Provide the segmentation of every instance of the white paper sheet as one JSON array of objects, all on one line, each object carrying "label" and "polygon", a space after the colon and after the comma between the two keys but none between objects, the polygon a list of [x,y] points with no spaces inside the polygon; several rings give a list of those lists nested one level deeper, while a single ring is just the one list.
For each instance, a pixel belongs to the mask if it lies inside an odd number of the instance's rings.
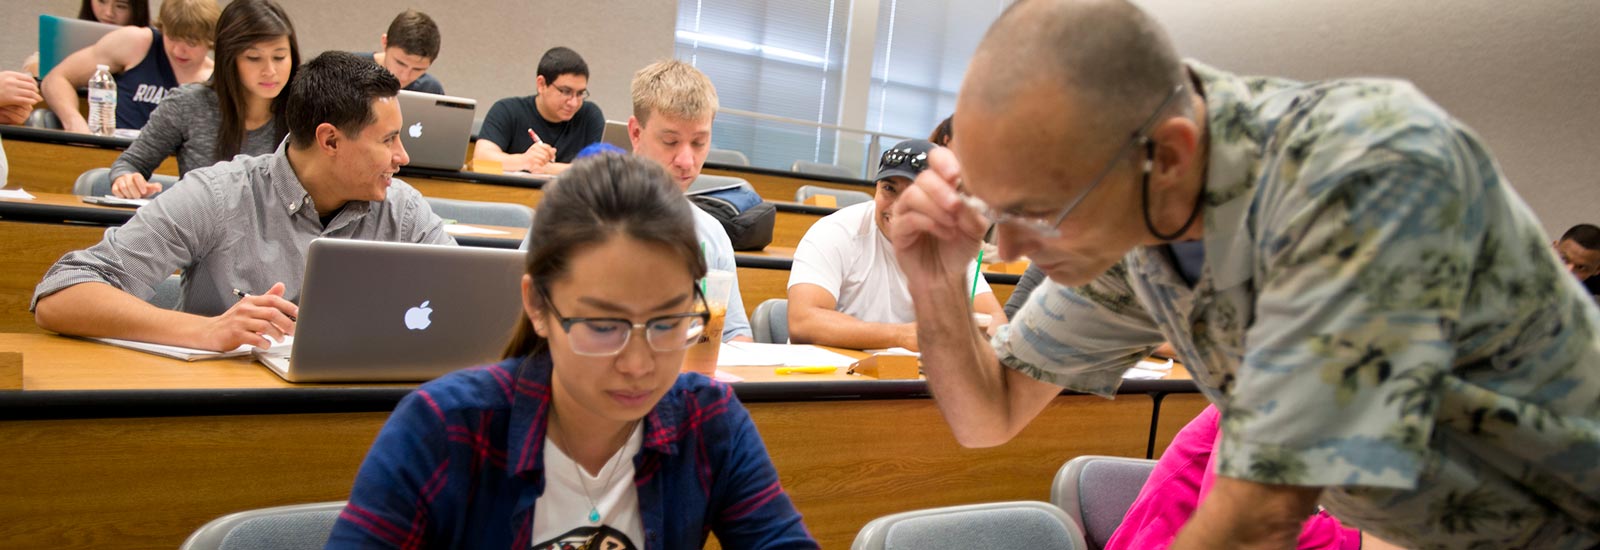
[{"label": "white paper sheet", "polygon": [[769,344],[742,342],[724,342],[720,348],[718,358],[718,366],[822,366],[847,367],[855,362],[854,358],[810,345]]},{"label": "white paper sheet", "polygon": [[[126,348],[185,361],[195,361],[246,356],[255,348],[249,345],[243,345],[233,350],[225,352],[220,352],[168,345],[109,338],[87,338],[91,340]],[[273,344],[271,350],[276,351],[281,349],[286,352],[292,347],[293,337],[287,337],[281,342]]]},{"label": "white paper sheet", "polygon": [[454,224],[447,224],[444,228],[446,232],[452,235],[507,235],[511,233],[506,231],[484,228],[470,225]]},{"label": "white paper sheet", "polygon": [[0,199],[27,200],[34,200],[36,197],[22,189],[0,189]]}]

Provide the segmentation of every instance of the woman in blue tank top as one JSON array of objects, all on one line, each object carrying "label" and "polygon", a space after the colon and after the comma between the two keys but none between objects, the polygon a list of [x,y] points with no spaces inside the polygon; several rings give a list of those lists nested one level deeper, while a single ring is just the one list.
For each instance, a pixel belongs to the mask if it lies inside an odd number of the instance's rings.
[{"label": "woman in blue tank top", "polygon": [[270,0],[234,0],[223,11],[217,26],[216,59],[219,65],[209,83],[186,85],[167,97],[152,115],[138,139],[114,162],[110,174],[113,194],[120,197],[147,197],[162,191],[162,184],[147,181],[154,169],[169,155],[177,155],[180,176],[196,168],[204,168],[239,155],[259,155],[274,152],[288,130],[281,122],[287,96],[281,92],[291,83],[292,70],[301,63],[294,27],[282,8]]}]

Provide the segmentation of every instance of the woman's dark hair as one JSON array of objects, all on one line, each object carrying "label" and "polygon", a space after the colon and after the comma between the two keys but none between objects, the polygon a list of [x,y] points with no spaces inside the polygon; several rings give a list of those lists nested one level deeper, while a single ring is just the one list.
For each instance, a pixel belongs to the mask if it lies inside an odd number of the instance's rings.
[{"label": "woman's dark hair", "polygon": [[294,28],[285,11],[273,0],[233,0],[223,10],[218,20],[214,49],[216,64],[210,84],[219,99],[220,125],[215,155],[218,160],[227,160],[239,153],[246,133],[245,123],[248,90],[241,81],[237,67],[240,56],[254,44],[279,37],[287,37],[290,49],[290,75],[285,81],[279,95],[273,99],[270,108],[276,131],[273,143],[280,143],[289,130],[285,119],[289,90],[300,67],[300,55]]},{"label": "woman's dark hair", "polygon": [[942,147],[948,147],[950,141],[953,137],[953,114],[947,117],[938,124],[929,137],[928,141]]},{"label": "woman's dark hair", "polygon": [[[607,153],[579,159],[552,184],[545,186],[529,235],[526,270],[536,288],[547,286],[566,274],[569,260],[575,253],[619,236],[660,246],[679,255],[694,279],[705,277],[707,266],[696,237],[692,207],[660,164],[640,157]],[[547,342],[533,330],[530,320],[523,317],[504,353],[506,358],[530,355],[544,350]]]},{"label": "woman's dark hair", "polygon": [[[128,26],[150,27],[150,19],[149,0],[127,0],[131,7],[131,15]],[[98,21],[93,8],[93,0],[82,0],[78,19],[88,21]]]}]

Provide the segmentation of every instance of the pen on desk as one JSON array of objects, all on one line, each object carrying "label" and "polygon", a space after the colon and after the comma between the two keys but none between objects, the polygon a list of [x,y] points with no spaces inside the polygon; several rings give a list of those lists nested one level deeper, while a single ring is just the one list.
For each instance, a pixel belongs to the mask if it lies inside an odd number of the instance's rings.
[{"label": "pen on desk", "polygon": [[[250,295],[244,291],[237,288],[233,288],[232,292],[237,298],[244,299]],[[284,314],[293,322],[298,322],[295,315]]]},{"label": "pen on desk", "polygon": [[838,367],[832,366],[783,366],[775,369],[775,374],[783,375],[786,374],[828,374],[836,371]]}]

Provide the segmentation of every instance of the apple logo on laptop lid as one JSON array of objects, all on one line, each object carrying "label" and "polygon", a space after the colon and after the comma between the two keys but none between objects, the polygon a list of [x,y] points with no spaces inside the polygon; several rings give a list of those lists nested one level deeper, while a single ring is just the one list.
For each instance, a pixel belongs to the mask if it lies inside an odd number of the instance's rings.
[{"label": "apple logo on laptop lid", "polygon": [[413,138],[419,138],[422,134],[423,129],[423,125],[421,122],[417,122],[409,127],[409,135]]},{"label": "apple logo on laptop lid", "polygon": [[410,330],[423,330],[427,328],[431,325],[431,321],[430,316],[433,310],[429,307],[430,301],[425,301],[419,306],[408,309],[404,317],[405,326]]}]

